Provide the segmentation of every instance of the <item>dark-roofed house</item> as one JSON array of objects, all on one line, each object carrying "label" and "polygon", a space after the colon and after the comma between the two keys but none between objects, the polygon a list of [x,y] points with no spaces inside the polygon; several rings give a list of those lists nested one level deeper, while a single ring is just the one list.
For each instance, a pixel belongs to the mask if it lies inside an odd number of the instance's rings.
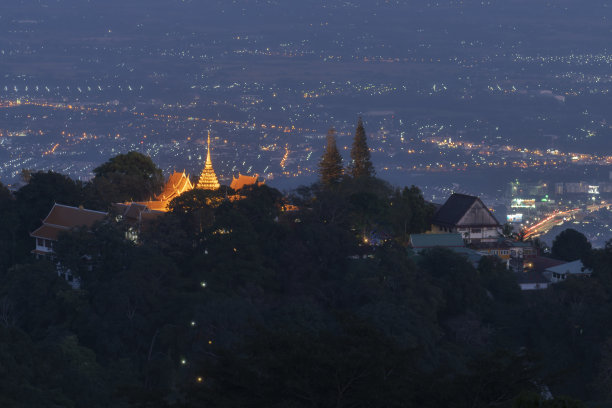
[{"label": "dark-roofed house", "polygon": [[540,272],[536,271],[530,271],[526,272],[523,272],[516,274],[517,278],[517,282],[522,290],[540,290],[548,288],[550,283],[548,279]]},{"label": "dark-roofed house", "polygon": [[138,241],[139,234],[153,221],[165,212],[162,210],[153,210],[146,205],[139,203],[132,203],[126,204],[118,203],[113,205],[113,210],[116,214],[116,221],[123,221],[129,225],[129,227],[126,232],[126,238],[134,242]]},{"label": "dark-roofed house", "polygon": [[501,226],[491,212],[478,197],[454,193],[448,199],[437,211],[434,216],[432,223],[432,233],[460,233],[467,243],[496,242],[501,235]]},{"label": "dark-roofed house", "polygon": [[529,260],[526,266],[527,269],[537,271],[541,273],[551,267],[557,266],[566,263],[565,261],[555,259],[542,256],[537,256],[534,258]]}]

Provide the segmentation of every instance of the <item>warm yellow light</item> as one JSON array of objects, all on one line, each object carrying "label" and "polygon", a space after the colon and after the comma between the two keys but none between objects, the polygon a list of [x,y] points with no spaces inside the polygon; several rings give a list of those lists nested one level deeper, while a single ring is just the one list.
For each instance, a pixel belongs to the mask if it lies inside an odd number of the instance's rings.
[{"label": "warm yellow light", "polygon": [[199,377],[196,378],[196,381],[199,383],[203,382],[203,378],[199,376]]}]

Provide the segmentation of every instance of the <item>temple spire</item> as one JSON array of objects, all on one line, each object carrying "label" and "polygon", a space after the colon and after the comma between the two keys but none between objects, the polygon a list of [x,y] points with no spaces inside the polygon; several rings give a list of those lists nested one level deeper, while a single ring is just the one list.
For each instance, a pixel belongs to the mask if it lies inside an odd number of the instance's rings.
[{"label": "temple spire", "polygon": [[210,155],[210,131],[208,131],[207,146],[207,157],[206,162],[207,164],[211,162]]},{"label": "temple spire", "polygon": [[210,138],[210,131],[208,131],[207,150],[207,156],[205,166],[201,174],[198,182],[196,188],[207,190],[215,190],[219,189],[220,185],[217,178],[213,168],[211,159]]}]

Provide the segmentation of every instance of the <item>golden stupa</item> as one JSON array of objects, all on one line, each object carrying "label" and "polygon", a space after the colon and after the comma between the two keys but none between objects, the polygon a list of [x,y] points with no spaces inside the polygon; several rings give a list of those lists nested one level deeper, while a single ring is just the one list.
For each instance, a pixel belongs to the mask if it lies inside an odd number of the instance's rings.
[{"label": "golden stupa", "polygon": [[201,174],[198,182],[196,188],[200,189],[209,190],[216,190],[220,188],[218,180],[213,168],[211,159],[210,138],[210,132],[208,132],[208,141],[207,156],[205,166]]}]

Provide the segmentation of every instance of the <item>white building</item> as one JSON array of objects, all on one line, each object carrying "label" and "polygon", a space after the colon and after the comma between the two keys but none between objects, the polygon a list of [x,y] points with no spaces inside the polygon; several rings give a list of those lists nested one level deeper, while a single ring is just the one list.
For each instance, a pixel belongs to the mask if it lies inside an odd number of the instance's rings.
[{"label": "white building", "polygon": [[575,261],[547,268],[543,273],[543,274],[551,283],[555,283],[563,281],[569,276],[573,276],[590,277],[592,272],[590,269],[586,269],[580,260]]},{"label": "white building", "polygon": [[475,244],[488,242],[493,243],[497,241],[501,235],[501,226],[491,212],[478,197],[454,193],[450,196],[443,206],[441,206],[435,214],[432,223],[432,233],[460,233],[466,242]]}]

